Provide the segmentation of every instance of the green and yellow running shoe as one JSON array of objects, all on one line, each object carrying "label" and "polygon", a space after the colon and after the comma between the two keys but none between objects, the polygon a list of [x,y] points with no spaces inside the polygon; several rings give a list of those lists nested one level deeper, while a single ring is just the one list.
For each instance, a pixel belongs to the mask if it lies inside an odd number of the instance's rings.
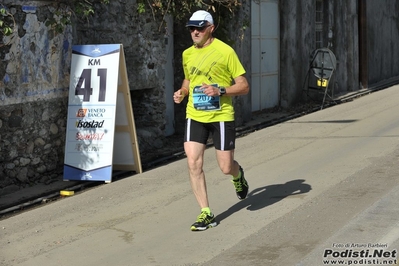
[{"label": "green and yellow running shoe", "polygon": [[241,177],[237,180],[232,180],[232,184],[233,183],[236,190],[237,197],[241,200],[245,199],[247,196],[249,187],[247,182],[244,176],[244,172],[241,166],[240,165],[239,169],[241,173]]},{"label": "green and yellow running shoe", "polygon": [[217,226],[217,223],[213,214],[212,213],[210,217],[206,212],[201,212],[201,213],[197,218],[196,222],[191,226],[191,231],[203,231],[209,228]]}]

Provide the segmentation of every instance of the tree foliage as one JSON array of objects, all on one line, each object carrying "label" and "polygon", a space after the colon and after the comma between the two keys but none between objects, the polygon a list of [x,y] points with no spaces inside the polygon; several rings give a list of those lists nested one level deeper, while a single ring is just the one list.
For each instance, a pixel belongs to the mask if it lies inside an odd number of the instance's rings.
[{"label": "tree foliage", "polygon": [[94,15],[95,11],[95,4],[109,4],[109,0],[101,0],[97,1],[93,0],[57,0],[54,12],[54,16],[46,21],[46,26],[50,27],[58,33],[63,32],[64,28],[72,23],[72,17],[74,16],[78,18],[88,20],[90,16]]},{"label": "tree foliage", "polygon": [[2,34],[3,35],[7,36],[12,34],[15,23],[14,17],[12,15],[5,6],[1,5],[0,8],[0,31]]},{"label": "tree foliage", "polygon": [[[174,0],[138,0],[138,7],[137,9],[139,14],[143,13],[149,10],[152,14],[154,21],[160,21],[155,18],[159,17],[163,17],[170,15],[177,21],[185,20],[192,12],[200,9],[205,10],[216,13],[219,15],[215,21],[218,26],[222,17],[227,19],[231,17],[244,0]],[[159,27],[159,31],[163,29],[164,20],[161,20]]]},{"label": "tree foliage", "polygon": [[241,1],[237,0],[183,0],[185,1],[177,0],[138,0],[138,9],[139,13],[145,12],[145,7],[148,6],[151,10],[154,17],[159,14],[163,16],[170,14],[176,19],[179,20],[184,18],[194,10],[197,9],[211,10],[214,12],[221,9],[226,9],[231,12],[233,12],[235,8],[241,5]]},{"label": "tree foliage", "polygon": [[[177,20],[181,20],[187,17],[194,9],[202,9],[220,13],[221,10],[226,10],[231,13],[241,4],[241,0],[137,0],[137,11],[140,15],[150,10],[155,21],[159,21],[156,18],[160,16],[172,15]],[[57,33],[62,33],[66,26],[72,24],[72,17],[89,20],[90,16],[95,14],[97,4],[109,4],[110,0],[55,0],[51,3],[53,11],[53,17],[47,19],[46,25],[52,29]],[[5,36],[11,35],[15,30],[15,21],[12,15],[6,6],[0,4],[0,33]]]},{"label": "tree foliage", "polygon": [[[72,17],[74,16],[83,19],[87,19],[95,13],[95,4],[109,4],[109,0],[56,0],[49,4],[53,11],[53,16],[46,21],[46,25],[56,31],[54,32],[60,33],[64,30],[66,26],[71,24]],[[7,6],[0,5],[0,32],[4,36],[8,36],[12,34],[15,30],[15,21],[13,16],[10,12]]]}]

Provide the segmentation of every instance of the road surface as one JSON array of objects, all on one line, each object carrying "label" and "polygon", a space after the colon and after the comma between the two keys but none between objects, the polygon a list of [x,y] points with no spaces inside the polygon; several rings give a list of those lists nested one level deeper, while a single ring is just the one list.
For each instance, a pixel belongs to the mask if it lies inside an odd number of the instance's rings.
[{"label": "road surface", "polygon": [[0,265],[83,266],[180,265],[304,265],[331,265],[333,260],[340,260],[343,265],[396,265],[399,234],[399,86],[393,86],[346,103],[328,108],[257,131],[237,140],[236,158],[243,167],[250,186],[249,198],[239,202],[228,176],[223,176],[217,166],[213,147],[206,151],[205,170],[211,207],[221,224],[204,232],[191,232],[190,228],[200,211],[190,189],[185,158],[125,179],[91,189],[0,221]]}]

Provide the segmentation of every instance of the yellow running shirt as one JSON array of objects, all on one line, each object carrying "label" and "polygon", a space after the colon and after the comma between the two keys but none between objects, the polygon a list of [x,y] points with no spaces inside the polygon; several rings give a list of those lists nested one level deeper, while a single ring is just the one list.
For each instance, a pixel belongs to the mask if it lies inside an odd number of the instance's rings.
[{"label": "yellow running shirt", "polygon": [[200,49],[198,49],[193,46],[185,50],[182,55],[183,63],[183,67],[185,78],[190,81],[189,96],[186,112],[186,117],[204,123],[226,121],[234,121],[234,109],[232,101],[232,97],[226,95],[218,97],[207,97],[206,103],[200,102],[205,96],[200,94],[200,88],[204,82],[209,85],[228,87],[232,85],[235,78],[246,73],[236,53],[230,46],[215,38],[210,45]]}]

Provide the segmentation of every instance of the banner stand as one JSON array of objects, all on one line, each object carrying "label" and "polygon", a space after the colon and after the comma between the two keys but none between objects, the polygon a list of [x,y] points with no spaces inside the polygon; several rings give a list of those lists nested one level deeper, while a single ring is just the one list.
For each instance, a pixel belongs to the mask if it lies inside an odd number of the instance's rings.
[{"label": "banner stand", "polygon": [[[142,173],[142,169],[135,126],[133,110],[131,102],[131,98],[126,66],[125,61],[124,52],[121,46],[121,53],[119,65],[119,79],[117,103],[115,132],[114,149],[114,155],[113,166],[115,170],[131,170],[137,173]],[[126,149],[127,143],[131,143],[132,149]]]},{"label": "banner stand", "polygon": [[64,166],[64,181],[75,180],[100,181],[110,183],[112,179],[112,170],[119,170],[134,171],[138,173],[142,173],[140,156],[137,139],[124,53],[122,44],[105,44],[103,45],[73,45],[72,53],[67,125]]}]

